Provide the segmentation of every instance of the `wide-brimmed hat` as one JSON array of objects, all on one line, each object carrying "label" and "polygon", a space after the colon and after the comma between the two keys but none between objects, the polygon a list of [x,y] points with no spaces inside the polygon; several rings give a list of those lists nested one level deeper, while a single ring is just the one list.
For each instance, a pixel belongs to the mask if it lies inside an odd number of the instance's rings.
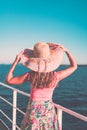
[{"label": "wide-brimmed hat", "polygon": [[62,48],[61,48],[59,44],[49,43],[39,42],[35,44],[33,49],[28,49],[30,48],[24,49],[24,51],[23,56],[21,60],[21,63],[28,68],[34,71],[41,72],[50,72],[58,68],[60,65],[63,59],[63,56],[64,52]]}]

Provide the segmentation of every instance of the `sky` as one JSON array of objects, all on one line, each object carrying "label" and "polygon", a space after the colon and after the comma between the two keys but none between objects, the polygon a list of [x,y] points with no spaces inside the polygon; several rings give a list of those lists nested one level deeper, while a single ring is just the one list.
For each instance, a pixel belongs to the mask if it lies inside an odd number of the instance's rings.
[{"label": "sky", "polygon": [[[39,41],[48,42],[59,43],[63,45],[64,47],[68,48],[74,57],[75,57],[77,64],[87,64],[87,0],[0,0],[0,64],[5,63],[5,64],[13,62],[17,54],[22,50],[26,48],[30,48],[34,46],[33,45]],[[63,63],[68,63],[68,59],[67,58],[65,53]]]}]

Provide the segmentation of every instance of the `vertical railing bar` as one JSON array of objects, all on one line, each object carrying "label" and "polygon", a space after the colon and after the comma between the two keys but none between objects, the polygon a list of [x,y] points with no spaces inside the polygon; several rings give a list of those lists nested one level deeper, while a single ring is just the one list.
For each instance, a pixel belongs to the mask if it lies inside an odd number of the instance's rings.
[{"label": "vertical railing bar", "polygon": [[62,130],[62,113],[63,113],[62,109],[58,108],[57,109],[57,114],[59,126],[59,130]]},{"label": "vertical railing bar", "polygon": [[12,120],[13,118],[12,130],[16,130],[16,112],[17,100],[17,91],[15,89],[13,92],[13,115]]}]

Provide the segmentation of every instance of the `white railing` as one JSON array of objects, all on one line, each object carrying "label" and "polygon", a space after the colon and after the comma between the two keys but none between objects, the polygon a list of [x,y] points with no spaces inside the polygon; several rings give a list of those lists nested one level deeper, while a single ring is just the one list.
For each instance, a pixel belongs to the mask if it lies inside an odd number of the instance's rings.
[{"label": "white railing", "polygon": [[[13,115],[12,120],[5,114],[7,113],[4,113],[1,109],[0,112],[1,113],[12,123],[12,130],[16,130],[16,128],[19,130],[21,129],[19,127],[16,123],[16,112],[18,111],[24,115],[25,113],[21,110],[18,108],[17,107],[17,93],[24,95],[28,97],[30,97],[30,94],[28,94],[24,92],[17,89],[13,88],[10,86],[6,84],[0,82],[0,86],[3,86],[13,91],[13,104],[11,103],[6,99],[1,96],[0,95],[0,99],[7,103],[11,106],[13,107],[13,113],[12,117]],[[87,122],[87,117],[80,114],[71,110],[66,108],[54,103],[55,106],[58,110],[58,118],[60,126],[60,130],[62,130],[62,113],[65,112],[73,116],[86,122]]]}]

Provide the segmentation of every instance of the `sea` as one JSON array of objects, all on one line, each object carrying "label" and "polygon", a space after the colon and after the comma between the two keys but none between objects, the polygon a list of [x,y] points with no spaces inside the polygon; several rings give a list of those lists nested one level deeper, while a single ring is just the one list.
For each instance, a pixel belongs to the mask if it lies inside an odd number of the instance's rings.
[{"label": "sea", "polygon": [[[55,90],[54,89],[53,97],[53,101],[56,103],[76,112],[85,116],[87,116],[87,65],[78,65],[78,67],[76,71],[73,74],[59,82],[59,83]],[[63,130],[87,130],[87,122],[83,121],[63,112],[63,117],[62,121]],[[17,107],[24,111],[25,113],[27,106],[27,104],[29,100],[29,98],[19,94],[17,96]],[[0,82],[7,84],[5,83],[6,76],[11,66],[11,64],[1,64],[0,67]],[[12,91],[0,85],[0,96],[1,96],[5,98],[9,101],[12,102]],[[12,120],[12,107],[0,99],[0,109],[2,109]],[[30,85],[27,81],[26,83],[19,85],[9,85],[11,86],[25,92],[30,93]],[[20,64],[15,68],[14,76],[19,75],[20,75],[27,72],[27,71],[31,71]],[[19,112],[17,112],[17,125],[21,126],[20,125],[23,118],[23,115]],[[7,125],[9,126],[10,130],[12,130],[11,125],[11,124],[0,112],[0,118],[4,120]],[[65,69],[69,66],[67,65],[61,65],[58,69],[58,71],[63,70],[61,69]]]}]

